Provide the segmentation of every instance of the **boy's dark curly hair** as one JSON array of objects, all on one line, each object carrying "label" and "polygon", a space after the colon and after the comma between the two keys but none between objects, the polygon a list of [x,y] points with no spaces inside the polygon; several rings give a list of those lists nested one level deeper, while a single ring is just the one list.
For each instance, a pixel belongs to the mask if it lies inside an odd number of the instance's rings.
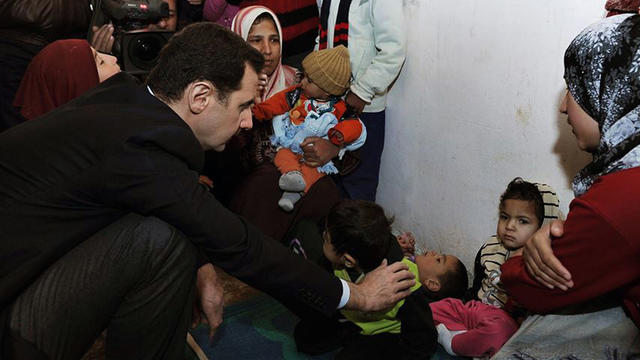
[{"label": "boy's dark curly hair", "polygon": [[441,299],[449,297],[462,299],[468,287],[468,279],[467,270],[464,264],[460,260],[456,258],[456,263],[455,268],[441,276],[439,280],[440,284],[440,290],[437,292],[432,292],[431,296],[437,299]]},{"label": "boy's dark curly hair", "polygon": [[544,201],[536,185],[526,181],[519,177],[517,177],[508,184],[507,188],[500,198],[500,208],[502,208],[504,201],[508,199],[531,201],[534,203],[535,212],[538,222],[538,227],[541,227],[544,217]]}]

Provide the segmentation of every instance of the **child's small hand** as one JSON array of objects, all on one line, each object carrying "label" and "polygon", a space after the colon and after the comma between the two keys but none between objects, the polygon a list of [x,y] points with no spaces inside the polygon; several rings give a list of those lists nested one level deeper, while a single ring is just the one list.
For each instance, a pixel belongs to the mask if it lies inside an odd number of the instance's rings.
[{"label": "child's small hand", "polygon": [[404,232],[396,236],[397,240],[401,247],[405,257],[409,257],[415,255],[415,238],[411,232]]}]

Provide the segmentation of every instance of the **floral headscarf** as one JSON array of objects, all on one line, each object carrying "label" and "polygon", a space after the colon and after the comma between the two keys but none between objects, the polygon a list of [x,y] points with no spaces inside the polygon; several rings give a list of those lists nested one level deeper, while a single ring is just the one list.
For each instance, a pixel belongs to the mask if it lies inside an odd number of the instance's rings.
[{"label": "floral headscarf", "polygon": [[621,170],[640,166],[640,15],[619,15],[607,18],[586,28],[571,43],[565,53],[565,79],[570,93],[585,112],[598,122],[601,135],[599,146],[593,154],[593,160],[576,175],[573,181],[573,189],[576,196],[584,194],[598,177]]},{"label": "floral headscarf", "polygon": [[[277,17],[269,8],[262,6],[256,5],[244,8],[239,11],[234,18],[231,26],[231,30],[238,34],[246,41],[249,35],[251,27],[256,19],[262,14],[267,13],[272,17],[280,38],[280,56],[282,56],[282,31],[281,26]],[[279,62],[273,73],[269,78],[268,83],[262,96],[262,102],[276,93],[281,91],[295,83],[296,75],[296,69],[282,64],[281,57]]]}]

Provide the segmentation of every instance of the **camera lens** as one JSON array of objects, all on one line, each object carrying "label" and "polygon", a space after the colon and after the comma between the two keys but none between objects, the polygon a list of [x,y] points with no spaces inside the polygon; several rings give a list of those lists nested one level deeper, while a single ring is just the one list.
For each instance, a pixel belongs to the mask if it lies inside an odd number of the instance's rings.
[{"label": "camera lens", "polygon": [[151,33],[149,34],[140,34],[128,44],[128,52],[131,62],[139,69],[147,71],[151,69],[156,64],[160,51],[167,41],[165,38],[156,34]]}]

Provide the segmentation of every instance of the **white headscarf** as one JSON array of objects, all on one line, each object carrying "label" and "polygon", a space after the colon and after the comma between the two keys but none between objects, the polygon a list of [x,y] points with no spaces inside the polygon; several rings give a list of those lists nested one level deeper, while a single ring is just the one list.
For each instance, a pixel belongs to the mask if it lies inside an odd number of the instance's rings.
[{"label": "white headscarf", "polygon": [[268,8],[263,6],[256,5],[247,7],[240,10],[234,18],[231,26],[231,30],[238,34],[246,41],[248,38],[251,27],[260,15],[267,13],[272,17],[279,35],[280,43],[280,59],[273,73],[269,78],[268,82],[262,97],[262,102],[276,93],[283,90],[294,83],[296,69],[282,64],[281,60],[282,52],[282,31],[281,26],[275,13]]}]

